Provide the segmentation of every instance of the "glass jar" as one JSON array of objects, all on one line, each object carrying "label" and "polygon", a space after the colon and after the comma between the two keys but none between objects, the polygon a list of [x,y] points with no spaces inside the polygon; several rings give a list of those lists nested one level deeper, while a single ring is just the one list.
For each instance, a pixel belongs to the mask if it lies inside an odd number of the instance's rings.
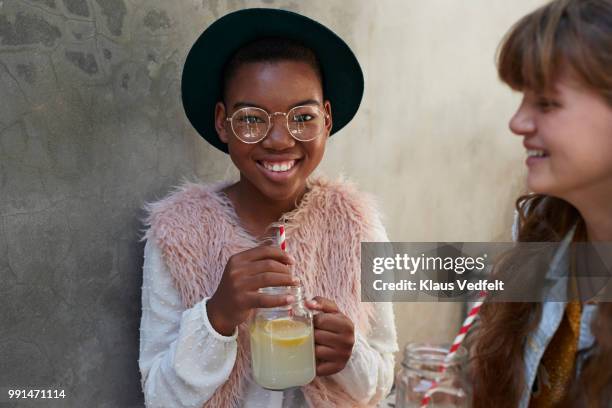
[{"label": "glass jar", "polygon": [[304,292],[301,286],[293,287],[270,287],[259,289],[260,293],[271,295],[291,295],[295,298],[295,302],[287,306],[257,309],[250,322],[250,337],[252,370],[254,379],[263,388],[274,390],[280,390],[308,384],[314,379],[316,372],[312,312],[304,305]]},{"label": "glass jar", "polygon": [[467,408],[471,406],[472,398],[472,389],[465,373],[465,368],[467,360],[467,350],[461,346],[450,361],[444,362],[449,348],[444,346],[418,343],[411,343],[406,346],[402,366],[396,377],[396,408],[420,408],[425,395],[430,395],[430,400],[427,407],[438,408],[454,407]]}]

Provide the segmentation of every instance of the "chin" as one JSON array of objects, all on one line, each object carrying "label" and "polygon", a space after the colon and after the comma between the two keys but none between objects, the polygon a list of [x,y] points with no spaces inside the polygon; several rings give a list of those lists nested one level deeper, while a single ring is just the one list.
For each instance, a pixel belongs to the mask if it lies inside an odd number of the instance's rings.
[{"label": "chin", "polygon": [[529,190],[534,193],[544,195],[556,197],[567,201],[571,201],[571,197],[575,194],[575,192],[580,190],[579,186],[573,186],[565,184],[556,183],[551,180],[529,180],[528,178],[527,186]]},{"label": "chin", "polygon": [[553,195],[553,192],[559,189],[553,179],[546,174],[533,172],[529,172],[527,176],[526,182],[528,190],[534,193],[538,194]]},{"label": "chin", "polygon": [[533,193],[540,194],[544,194],[549,195],[551,190],[547,188],[538,183],[531,182],[527,181],[527,187],[528,191]]}]

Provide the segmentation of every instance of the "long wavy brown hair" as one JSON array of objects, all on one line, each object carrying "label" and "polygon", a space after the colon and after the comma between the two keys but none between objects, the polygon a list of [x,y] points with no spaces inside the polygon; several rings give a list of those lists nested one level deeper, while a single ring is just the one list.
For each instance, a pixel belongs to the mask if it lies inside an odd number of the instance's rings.
[{"label": "long wavy brown hair", "polygon": [[[531,90],[544,93],[552,90],[563,69],[567,67],[581,84],[597,92],[612,106],[612,0],[555,0],[525,16],[512,27],[500,44],[497,61],[500,79],[514,89],[520,91]],[[536,328],[541,318],[542,308],[540,303],[491,303],[483,304],[480,314],[481,322],[475,334],[474,359],[474,407],[516,407],[525,387],[524,368],[524,342],[528,334]],[[608,407],[612,398],[612,303],[599,303],[592,326],[592,331],[596,340],[596,350],[586,363],[579,377],[574,379],[563,405],[568,406]],[[569,203],[559,198],[535,194],[521,197],[517,200],[516,207],[519,214],[518,240],[524,242],[559,242],[573,226],[577,225],[575,241],[586,240],[586,229],[580,213]]]}]

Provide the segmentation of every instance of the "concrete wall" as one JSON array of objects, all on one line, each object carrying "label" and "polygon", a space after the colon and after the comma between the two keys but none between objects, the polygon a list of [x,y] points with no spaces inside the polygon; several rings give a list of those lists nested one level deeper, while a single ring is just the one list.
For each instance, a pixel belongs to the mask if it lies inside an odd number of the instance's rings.
[{"label": "concrete wall", "polygon": [[[142,407],[137,364],[142,254],[143,244],[138,243],[142,202],[161,197],[184,176],[212,180],[236,176],[228,158],[209,147],[188,125],[179,100],[181,64],[192,42],[209,22],[231,10],[249,6],[281,7],[299,11],[333,27],[355,50],[366,70],[366,100],[355,121],[331,141],[322,169],[331,174],[343,172],[380,198],[392,240],[486,240],[507,238],[512,202],[521,185],[521,149],[518,140],[508,136],[506,122],[519,99],[496,81],[493,60],[495,48],[507,26],[542,1],[430,0],[195,1],[127,0],[0,0],[0,384],[2,405],[7,387],[64,388],[68,399],[45,403],[52,407]],[[449,341],[460,321],[460,305],[428,304],[397,304],[396,311],[401,344],[411,340]],[[39,402],[22,401],[19,406],[38,406]]]},{"label": "concrete wall", "polygon": [[[524,151],[519,138],[512,135],[507,127],[521,97],[499,82],[495,68],[495,54],[498,44],[508,28],[523,15],[545,3],[541,0],[500,1],[482,0],[463,1],[457,0],[384,0],[367,3],[355,21],[351,42],[363,62],[367,77],[365,103],[358,117],[340,138],[332,141],[325,166],[330,172],[343,171],[359,180],[361,187],[379,196],[387,217],[386,224],[391,241],[509,241],[514,199],[523,191]],[[451,303],[396,303],[395,308],[400,348],[410,341],[451,342],[459,328],[464,312],[462,305]],[[397,364],[402,359],[398,352]]]}]

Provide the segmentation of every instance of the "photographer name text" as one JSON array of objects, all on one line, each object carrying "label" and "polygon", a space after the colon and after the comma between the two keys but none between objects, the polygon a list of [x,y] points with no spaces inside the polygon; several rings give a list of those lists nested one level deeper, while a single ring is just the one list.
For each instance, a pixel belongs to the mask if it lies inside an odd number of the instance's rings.
[{"label": "photographer name text", "polygon": [[373,287],[375,291],[421,291],[425,292],[430,291],[484,291],[491,292],[504,290],[504,282],[500,280],[489,281],[484,279],[473,282],[465,279],[452,282],[439,282],[432,280],[422,280],[418,281],[402,280],[398,282],[385,282],[382,280],[373,280]]}]

